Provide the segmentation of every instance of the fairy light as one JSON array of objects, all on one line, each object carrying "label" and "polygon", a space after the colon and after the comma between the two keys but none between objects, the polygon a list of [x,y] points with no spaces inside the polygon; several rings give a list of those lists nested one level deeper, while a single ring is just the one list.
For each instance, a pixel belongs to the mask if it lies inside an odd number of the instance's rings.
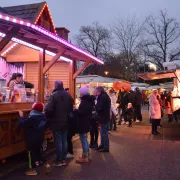
[{"label": "fairy light", "polygon": [[34,24],[38,24],[37,23],[41,16],[44,11],[45,8],[47,8],[50,18],[53,28],[53,29],[55,33],[56,34],[57,34],[54,24],[53,19],[51,15],[50,11],[47,4],[45,4],[41,10],[37,18],[36,19]]},{"label": "fairy light", "polygon": [[52,16],[49,9],[48,5],[46,3],[47,9],[48,10],[51,20],[55,33],[56,34],[57,34],[54,24]]},{"label": "fairy light", "polygon": [[16,19],[12,19],[14,20],[12,21],[16,23]]},{"label": "fairy light", "polygon": [[[12,45],[2,53],[0,54],[3,56],[7,54],[9,52],[18,44],[20,44],[31,48],[39,51],[42,50],[43,50],[43,49],[39,47],[26,42],[18,39],[16,38],[12,38],[13,43],[14,42],[16,42]],[[61,60],[68,62],[70,62],[71,64],[72,60],[71,59],[61,56],[60,59]],[[45,52],[46,54],[51,56],[55,56],[56,54],[47,50],[45,50]],[[6,35],[0,32],[0,37],[4,37]]]},{"label": "fairy light", "polygon": [[[104,64],[103,61],[89,53],[90,52],[87,52],[81,49],[75,45],[72,44],[56,35],[55,35],[47,30],[43,28],[36,25],[34,25],[27,21],[22,21],[21,19],[15,19],[18,20],[14,23],[21,24],[23,22],[23,24],[27,25],[28,27],[33,29],[47,36],[48,36],[64,45],[66,45],[66,46],[75,50],[80,53],[85,55],[94,60],[100,63],[100,64]],[[11,17],[5,16],[2,12],[2,19],[13,22],[13,17],[9,18]],[[35,47],[34,45],[30,46],[30,47],[34,46]],[[3,33],[0,34],[3,35]],[[18,41],[17,43],[19,43]],[[28,42],[27,44],[29,44]]]},{"label": "fairy light", "polygon": [[14,48],[17,44],[18,43],[15,43],[12,45],[2,53],[1,52],[1,56],[4,56],[5,55]]}]

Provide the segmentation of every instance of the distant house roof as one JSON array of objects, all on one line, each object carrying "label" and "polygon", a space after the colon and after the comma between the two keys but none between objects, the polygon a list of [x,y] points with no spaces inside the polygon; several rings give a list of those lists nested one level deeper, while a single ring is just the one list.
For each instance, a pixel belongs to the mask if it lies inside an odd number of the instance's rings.
[{"label": "distant house roof", "polygon": [[76,79],[76,83],[79,84],[94,83],[111,83],[115,82],[124,81],[124,80],[114,78],[104,77],[96,75],[84,75],[82,76],[78,76]]},{"label": "distant house roof", "polygon": [[31,4],[21,5],[15,6],[3,7],[3,8],[6,12],[3,13],[7,13],[11,15],[19,18],[28,20],[34,23],[40,12],[43,7],[46,3],[47,2],[43,2],[39,3]]}]

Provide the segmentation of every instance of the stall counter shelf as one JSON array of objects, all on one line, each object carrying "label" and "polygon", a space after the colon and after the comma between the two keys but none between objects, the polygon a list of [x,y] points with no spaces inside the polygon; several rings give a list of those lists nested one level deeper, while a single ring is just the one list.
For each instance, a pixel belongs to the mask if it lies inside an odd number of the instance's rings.
[{"label": "stall counter shelf", "polygon": [[[22,152],[26,150],[24,133],[23,129],[20,129],[18,125],[19,124],[18,120],[19,114],[18,115],[18,110],[20,110],[24,112],[24,116],[27,117],[31,109],[33,103],[27,102],[23,103],[0,103],[0,160],[2,160],[6,158],[16,154]],[[48,128],[45,133],[45,140],[48,139],[52,139],[52,133]]]}]

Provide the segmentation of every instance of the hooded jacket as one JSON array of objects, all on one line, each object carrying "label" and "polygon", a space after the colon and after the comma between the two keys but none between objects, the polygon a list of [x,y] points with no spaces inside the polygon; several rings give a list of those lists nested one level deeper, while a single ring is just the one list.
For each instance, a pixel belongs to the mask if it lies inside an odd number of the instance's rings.
[{"label": "hooded jacket", "polygon": [[45,125],[47,121],[47,120],[44,113],[39,112],[34,110],[33,109],[30,113],[30,114],[26,119],[22,117],[19,117],[19,127],[24,128],[25,128],[25,135],[26,143],[29,149],[35,146],[38,147],[36,146],[40,147],[43,141],[44,137]]},{"label": "hooded jacket", "polygon": [[55,131],[68,130],[68,121],[70,112],[74,111],[73,110],[73,100],[69,93],[68,93],[61,87],[56,87],[56,88],[51,95],[45,108],[45,114],[48,119],[48,124],[52,131]]},{"label": "hooded jacket", "polygon": [[77,133],[82,134],[88,133],[90,130],[92,118],[92,113],[95,101],[95,97],[93,96],[87,95],[85,95],[81,97],[81,102],[78,109],[75,111],[77,119]]}]

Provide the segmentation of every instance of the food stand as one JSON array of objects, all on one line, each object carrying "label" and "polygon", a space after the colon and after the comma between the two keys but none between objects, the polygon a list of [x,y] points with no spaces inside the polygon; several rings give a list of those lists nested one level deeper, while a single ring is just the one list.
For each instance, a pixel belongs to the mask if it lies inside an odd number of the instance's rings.
[{"label": "food stand", "polygon": [[[71,95],[75,98],[75,83],[76,77],[80,74],[83,69],[91,63],[104,64],[101,60],[86,52],[46,29],[29,21],[12,16],[4,13],[0,13],[0,51],[3,62],[7,63],[7,67],[10,64],[23,63],[23,72],[25,80],[29,81],[35,85],[35,90],[38,95],[38,101],[44,102],[45,93],[53,88],[53,81],[57,79],[64,81],[66,79],[65,87],[69,87]],[[18,128],[18,110],[22,110],[26,115],[30,110],[34,102],[27,102],[23,100],[23,102],[1,102],[0,105],[0,160],[25,150],[24,136],[23,131]],[[77,60],[85,63],[77,70],[76,65]],[[53,134],[49,131],[46,131],[45,138],[51,138]],[[50,83],[46,86],[46,78],[47,76],[51,77]]]},{"label": "food stand", "polygon": [[139,77],[145,80],[154,80],[158,79],[173,78],[173,82],[172,97],[172,104],[173,112],[178,111],[180,110],[180,69],[172,69],[170,70],[158,71],[150,73],[138,74]]},{"label": "food stand", "polygon": [[112,88],[114,85],[114,83],[118,82],[122,84],[122,82],[125,83],[125,82],[129,84],[130,84],[129,82],[121,79],[106,77],[104,77],[96,75],[81,75],[76,78],[76,87],[77,97],[79,97],[79,89],[80,87],[88,84],[90,89],[91,94],[95,88],[95,87],[100,86],[102,86],[107,89]]}]

